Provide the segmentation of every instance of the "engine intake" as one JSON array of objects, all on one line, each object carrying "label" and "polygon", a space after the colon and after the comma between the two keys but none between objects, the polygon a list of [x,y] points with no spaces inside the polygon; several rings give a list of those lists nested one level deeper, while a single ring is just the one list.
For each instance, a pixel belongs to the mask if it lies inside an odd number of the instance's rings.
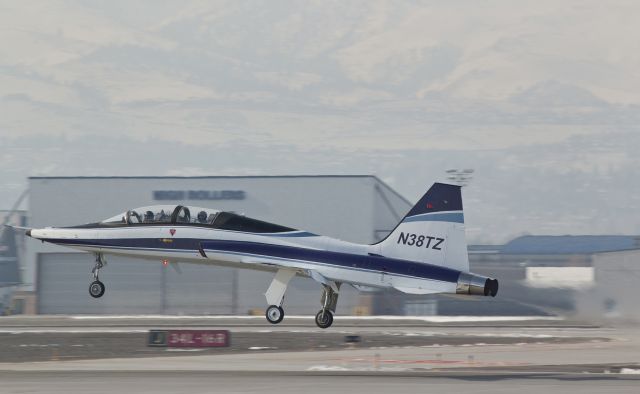
[{"label": "engine intake", "polygon": [[498,280],[464,272],[459,275],[456,290],[456,294],[489,296],[495,297],[498,291]]}]

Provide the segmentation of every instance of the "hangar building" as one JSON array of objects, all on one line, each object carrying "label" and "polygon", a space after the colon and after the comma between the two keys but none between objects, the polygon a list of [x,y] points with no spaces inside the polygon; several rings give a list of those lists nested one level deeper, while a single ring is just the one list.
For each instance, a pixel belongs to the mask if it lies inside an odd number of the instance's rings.
[{"label": "hangar building", "polygon": [[[259,176],[231,177],[33,177],[29,178],[29,223],[30,227],[65,226],[100,221],[127,210],[143,206],[177,204],[232,211],[248,216],[353,242],[372,243],[385,237],[413,205],[375,176]],[[228,268],[182,264],[179,272],[163,263],[107,256],[108,265],[99,272],[107,290],[101,299],[90,298],[88,291],[94,259],[91,255],[29,239],[23,278],[28,289],[36,292],[37,312],[43,314],[133,314],[137,313],[206,314],[245,314],[254,309],[262,310],[267,306],[263,295],[272,278],[273,274]],[[311,314],[320,308],[321,287],[311,279],[297,278],[291,282],[284,304],[287,314]],[[351,314],[362,301],[356,289],[344,286],[338,304],[338,314]]]}]

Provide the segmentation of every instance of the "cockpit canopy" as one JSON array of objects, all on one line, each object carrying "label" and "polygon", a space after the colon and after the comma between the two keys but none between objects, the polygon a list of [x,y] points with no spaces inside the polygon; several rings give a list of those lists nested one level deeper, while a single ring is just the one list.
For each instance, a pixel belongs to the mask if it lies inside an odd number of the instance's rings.
[{"label": "cockpit canopy", "polygon": [[198,226],[204,226],[224,230],[259,233],[278,233],[292,231],[296,229],[255,219],[229,212],[197,207],[177,205],[155,205],[133,209],[104,220],[100,224],[108,227],[117,226],[128,226],[168,224],[190,224]]},{"label": "cockpit canopy", "polygon": [[133,209],[102,221],[102,223],[118,223],[135,224],[146,223],[167,224],[182,223],[205,224],[212,224],[216,216],[221,211],[205,208],[177,205],[156,205]]}]

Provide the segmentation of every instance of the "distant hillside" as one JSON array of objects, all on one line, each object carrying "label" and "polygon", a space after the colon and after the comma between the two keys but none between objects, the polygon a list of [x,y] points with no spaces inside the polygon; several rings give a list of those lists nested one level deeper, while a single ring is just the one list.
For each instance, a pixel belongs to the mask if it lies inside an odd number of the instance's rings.
[{"label": "distant hillside", "polygon": [[0,206],[9,206],[24,186],[27,175],[190,174],[301,173],[376,173],[411,199],[418,197],[432,180],[441,179],[445,169],[458,166],[476,168],[476,177],[466,193],[471,236],[481,240],[502,239],[521,232],[550,233],[640,232],[640,225],[626,214],[640,208],[637,173],[640,117],[640,53],[638,49],[640,2],[564,0],[515,3],[509,0],[434,2],[398,1],[189,1],[175,2],[139,1],[82,2],[70,1],[6,2],[0,6]]}]

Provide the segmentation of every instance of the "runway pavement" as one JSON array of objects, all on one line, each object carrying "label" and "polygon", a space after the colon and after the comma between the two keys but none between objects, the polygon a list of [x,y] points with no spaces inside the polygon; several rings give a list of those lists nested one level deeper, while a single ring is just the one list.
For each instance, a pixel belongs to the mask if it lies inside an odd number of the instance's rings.
[{"label": "runway pavement", "polygon": [[[30,316],[20,315],[0,317],[0,332],[12,329],[37,330],[72,328],[87,329],[92,327],[102,329],[108,328],[145,329],[149,327],[211,327],[240,328],[247,327],[251,330],[255,327],[270,327],[274,329],[289,329],[293,327],[315,329],[314,316],[287,316],[280,324],[272,326],[266,323],[264,316],[220,316],[160,315],[119,316],[111,315],[38,315]],[[570,321],[556,317],[526,316],[428,316],[422,317],[378,316],[374,317],[336,316],[332,329],[357,328],[364,330],[394,327],[497,327],[593,327],[589,323]]]},{"label": "runway pavement", "polygon": [[7,374],[0,371],[0,393],[24,393],[45,392],[51,394],[86,393],[145,393],[153,394],[176,393],[269,393],[293,394],[306,393],[365,393],[369,394],[388,393],[465,393],[520,394],[559,393],[568,394],[637,393],[640,381],[630,376],[618,375],[597,376],[581,374],[524,374],[520,375],[504,374],[484,374],[472,372],[428,375],[384,374],[293,373],[197,372],[107,372],[94,371],[90,372],[27,373],[23,372]]},{"label": "runway pavement", "polygon": [[[556,320],[531,321],[507,322],[502,321],[484,322],[484,327],[472,327],[449,322],[429,323],[419,319],[344,319],[337,321],[335,326],[326,330],[317,329],[311,318],[288,319],[288,324],[270,325],[264,319],[193,317],[171,317],[163,319],[156,317],[104,317],[98,316],[28,318],[22,317],[0,319],[0,362],[54,361],[63,360],[171,356],[184,355],[174,349],[156,348],[145,345],[148,329],[205,328],[229,329],[232,334],[232,346],[227,348],[195,349],[199,354],[216,355],[228,353],[302,351],[384,348],[397,347],[418,347],[465,346],[474,344],[501,345],[524,343],[554,344],[582,343],[586,340],[580,337],[584,327],[572,325],[559,326]],[[541,323],[550,323],[554,331],[573,329],[574,334],[543,333]],[[345,336],[357,335],[361,342],[349,344],[345,343]],[[606,342],[609,338],[590,336],[589,341]]]},{"label": "runway pavement", "polygon": [[[398,393],[431,390],[486,392],[578,392],[637,393],[640,386],[640,335],[635,327],[601,327],[563,320],[459,321],[431,321],[413,319],[337,319],[335,327],[325,330],[317,329],[310,318],[291,319],[285,325],[271,326],[262,319],[190,317],[43,317],[0,319],[0,392],[78,392],[91,386],[91,392],[218,392],[336,392]],[[166,328],[229,328],[232,334],[232,346],[226,349],[186,350],[148,348],[143,344],[147,329]],[[355,345],[344,344],[345,335],[361,335],[362,342]]]}]

